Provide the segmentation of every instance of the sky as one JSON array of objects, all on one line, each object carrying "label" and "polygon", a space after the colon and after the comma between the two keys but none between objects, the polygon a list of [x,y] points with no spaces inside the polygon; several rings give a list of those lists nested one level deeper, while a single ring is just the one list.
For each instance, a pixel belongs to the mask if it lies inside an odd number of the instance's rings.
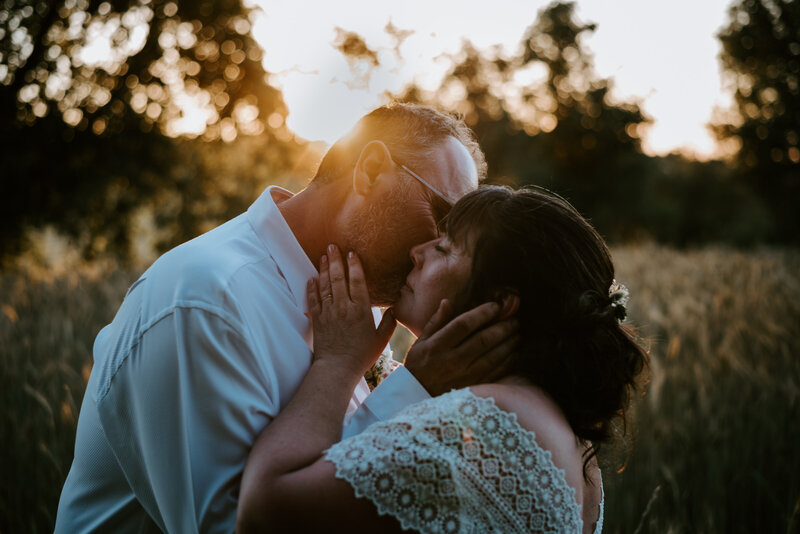
[{"label": "sky", "polygon": [[[498,0],[476,2],[471,0],[417,0],[395,1],[317,0],[301,2],[294,0],[251,0],[262,9],[253,25],[253,35],[265,50],[265,68],[273,74],[271,82],[282,89],[290,112],[286,124],[302,138],[332,142],[351,128],[359,117],[380,104],[385,91],[398,92],[412,80],[427,89],[435,89],[451,62],[447,56],[457,54],[466,38],[481,50],[498,44],[510,54],[515,52],[526,28],[535,21],[537,12],[550,2],[539,0]],[[577,0],[576,14],[580,21],[597,23],[597,30],[584,42],[599,76],[613,79],[613,96],[621,101],[637,101],[654,121],[642,140],[645,152],[662,155],[677,150],[704,159],[714,156],[718,148],[705,125],[711,120],[713,108],[730,106],[731,96],[724,91],[718,60],[720,45],[715,36],[726,22],[729,0]],[[338,28],[359,34],[379,56],[380,63],[368,80],[353,73],[344,56],[334,46]],[[398,29],[411,31],[400,46],[384,29],[389,21]]]}]

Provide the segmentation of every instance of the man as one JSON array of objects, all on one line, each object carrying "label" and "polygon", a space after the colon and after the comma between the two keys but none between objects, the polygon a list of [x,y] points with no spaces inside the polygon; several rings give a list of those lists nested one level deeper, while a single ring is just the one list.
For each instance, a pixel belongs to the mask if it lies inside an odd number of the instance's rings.
[{"label": "man", "polygon": [[[95,361],[79,418],[74,462],[61,495],[55,532],[233,532],[241,472],[255,438],[291,397],[311,362],[311,329],[306,313],[305,287],[330,243],[357,253],[362,260],[373,304],[386,306],[394,300],[411,266],[409,248],[436,236],[436,225],[455,200],[476,186],[485,169],[483,156],[465,124],[426,107],[396,104],[377,109],[361,119],[352,133],[331,147],[309,186],[296,195],[275,187],[268,188],[245,213],[163,255],[130,288],[113,322],[101,331],[94,344]],[[405,368],[393,373],[352,418],[363,426],[425,396],[460,372],[457,362],[442,362],[416,370],[416,380]],[[351,405],[364,398],[363,385]]]}]

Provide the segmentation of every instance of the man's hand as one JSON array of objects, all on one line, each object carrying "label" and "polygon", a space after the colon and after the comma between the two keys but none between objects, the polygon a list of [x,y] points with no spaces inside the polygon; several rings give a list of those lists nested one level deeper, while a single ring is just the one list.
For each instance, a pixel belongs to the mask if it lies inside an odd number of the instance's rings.
[{"label": "man's hand", "polygon": [[519,338],[516,332],[519,325],[514,318],[492,323],[500,311],[500,306],[493,302],[483,304],[462,314],[448,323],[449,318],[452,313],[451,304],[444,299],[406,356],[404,364],[430,394],[435,396],[455,388],[494,381],[508,374]]}]

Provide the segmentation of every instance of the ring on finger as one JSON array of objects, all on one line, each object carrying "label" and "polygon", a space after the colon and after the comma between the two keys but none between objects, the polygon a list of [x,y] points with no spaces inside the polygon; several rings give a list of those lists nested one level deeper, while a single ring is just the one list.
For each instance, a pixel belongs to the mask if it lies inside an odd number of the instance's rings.
[{"label": "ring on finger", "polygon": [[333,299],[333,295],[331,294],[327,294],[322,296],[321,297],[322,300],[331,299],[331,300]]}]

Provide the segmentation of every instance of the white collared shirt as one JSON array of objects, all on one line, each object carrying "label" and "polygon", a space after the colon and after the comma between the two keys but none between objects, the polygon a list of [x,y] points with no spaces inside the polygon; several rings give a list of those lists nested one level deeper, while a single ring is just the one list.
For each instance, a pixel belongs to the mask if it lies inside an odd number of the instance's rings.
[{"label": "white collared shirt", "polygon": [[[164,254],[132,285],[113,321],[98,334],[94,347],[94,365],[83,401],[76,438],[75,458],[59,502],[56,532],[233,532],[239,485],[247,455],[259,433],[290,400],[311,363],[310,322],[306,314],[306,281],[317,273],[279,211],[271,195],[291,194],[271,186],[241,215],[215,229]],[[349,419],[345,431],[351,435],[428,395],[405,369],[392,374]],[[368,392],[363,380],[350,403],[355,408]]]}]

